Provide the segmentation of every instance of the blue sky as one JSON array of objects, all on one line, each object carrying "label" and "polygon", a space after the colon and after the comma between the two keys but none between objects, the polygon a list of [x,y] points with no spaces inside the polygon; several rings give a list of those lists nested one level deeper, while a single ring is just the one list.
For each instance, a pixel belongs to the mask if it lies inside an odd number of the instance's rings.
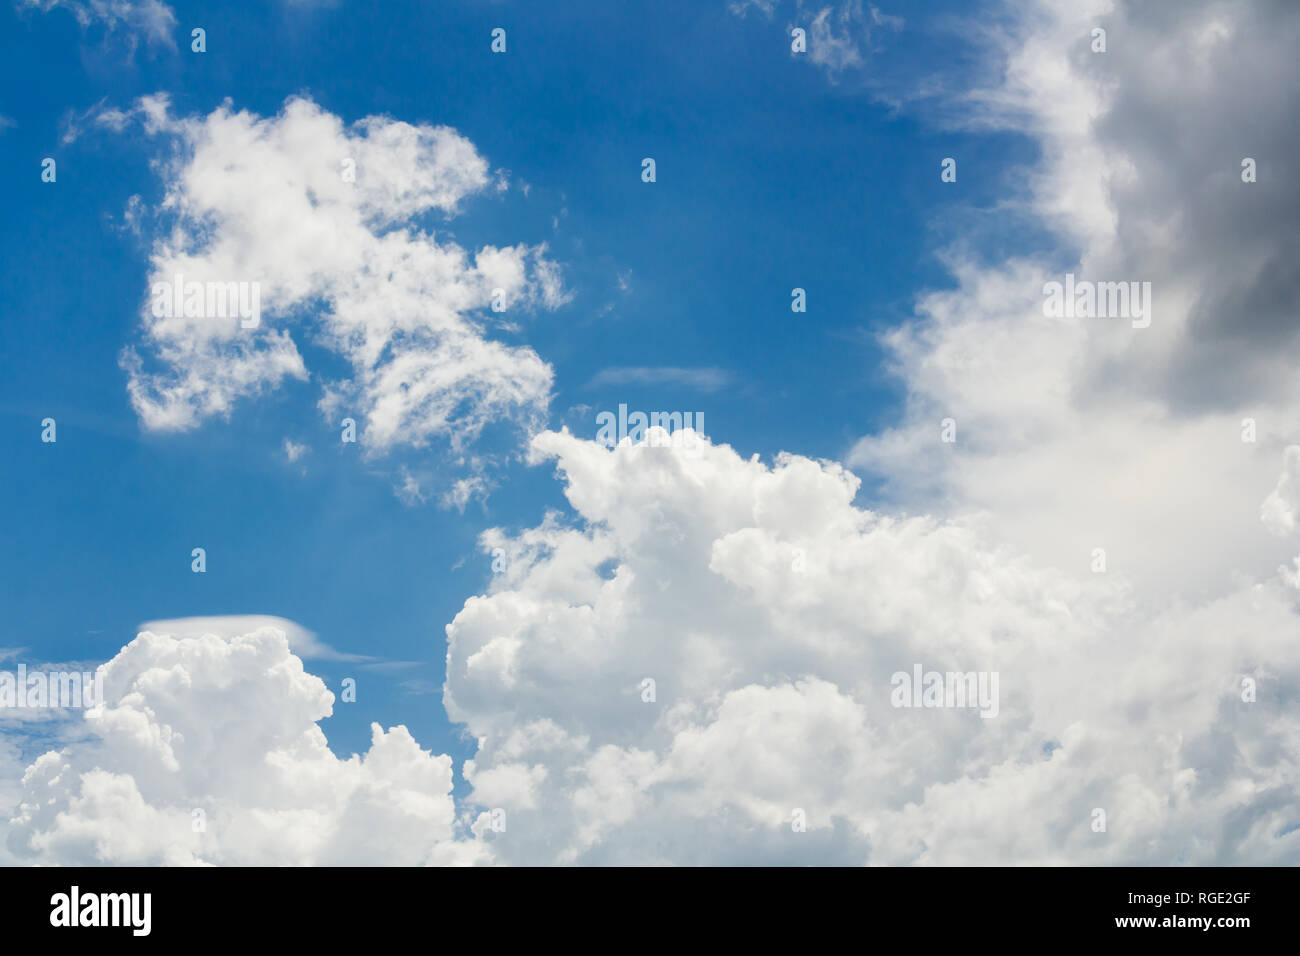
[{"label": "blue sky", "polygon": [[[0,560],[10,632],[0,642],[35,660],[106,660],[148,619],[261,612],[299,621],[338,651],[412,664],[383,673],[332,660],[313,663],[332,688],[347,674],[362,678],[358,703],[339,707],[324,726],[337,753],[363,747],[369,722],[406,723],[423,743],[455,754],[467,752],[440,708],[445,625],[491,573],[475,542],[484,527],[530,525],[564,500],[549,466],[510,462],[488,501],[457,510],[403,502],[317,412],[310,384],[294,382],[182,435],[143,432],[129,403],[117,354],[131,340],[147,285],[148,243],[120,227],[129,196],[156,203],[162,187],[149,165],[158,148],[140,135],[95,133],[61,144],[68,123],[99,104],[125,109],[139,96],[166,90],[178,113],[208,113],[228,98],[235,108],[270,116],[297,93],[350,122],[372,114],[454,127],[528,192],[475,198],[449,226],[461,243],[546,242],[574,298],[556,312],[527,317],[520,337],[556,368],[551,423],[594,437],[596,411],[619,407],[702,411],[709,436],[746,454],[841,457],[853,439],[897,415],[898,385],[883,373],[874,334],[905,317],[918,290],[947,281],[933,251],[946,240],[941,216],[956,203],[991,206],[1003,171],[1032,154],[1020,137],[938,131],[889,108],[860,69],[835,76],[791,53],[782,18],[736,17],[722,5],[525,4],[390,2],[382,26],[354,6],[235,3],[216,8],[177,2],[179,50],[138,46],[58,9],[45,16],[2,8],[5,82],[0,157],[7,189],[3,251],[6,373],[0,385],[7,541]],[[941,15],[958,4],[926,4],[936,28],[880,36],[887,57],[935,59],[956,42]],[[705,370],[705,377],[628,381],[602,371],[627,367]],[[193,54],[183,40],[192,24],[207,29],[208,53]],[[286,436],[315,449],[298,468],[282,452]],[[940,183],[940,159],[961,155],[959,184]],[[207,549],[208,572],[190,573],[190,548]],[[39,442],[43,417],[57,419],[58,444]],[[491,29],[507,29],[507,54],[489,52]],[[791,288],[807,289],[808,313],[790,312]],[[41,183],[40,161],[57,158],[58,182]],[[642,157],[656,158],[657,183],[640,182]],[[403,459],[417,465],[446,451],[435,446]]]},{"label": "blue sky", "polygon": [[[878,6],[865,0],[574,3],[13,0],[0,6],[3,372],[0,376],[0,667],[109,662],[109,719],[8,715],[0,739],[0,861],[161,864],[512,863],[1238,864],[1300,860],[1300,652],[1300,330],[1297,6],[1268,0],[999,0]],[[150,287],[183,269],[192,281],[261,283],[262,321],[250,331],[225,315],[154,315]],[[707,442],[671,450],[597,443],[598,414],[628,410],[702,414]],[[1070,278],[1150,290],[1143,324],[1101,308],[1051,312],[1044,291]],[[895,677],[973,678],[993,696],[979,705],[896,699]],[[341,441],[343,415],[357,419],[361,442]],[[808,52],[790,50],[794,26],[808,31]],[[357,702],[328,697],[356,678]],[[288,638],[248,620],[280,618]]]}]

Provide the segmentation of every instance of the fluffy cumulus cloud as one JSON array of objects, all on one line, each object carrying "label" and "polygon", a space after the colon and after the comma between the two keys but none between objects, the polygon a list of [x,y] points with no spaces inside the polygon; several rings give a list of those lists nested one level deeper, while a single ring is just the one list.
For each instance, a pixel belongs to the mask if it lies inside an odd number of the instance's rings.
[{"label": "fluffy cumulus cloud", "polygon": [[[359,440],[373,452],[440,439],[460,450],[493,421],[508,420],[532,429],[546,412],[552,380],[552,369],[528,347],[507,345],[492,338],[493,320],[535,307],[554,308],[567,300],[558,268],[538,245],[484,246],[472,252],[435,232],[429,217],[451,218],[468,197],[504,186],[470,142],[453,130],[369,116],[350,126],[306,99],[290,99],[278,116],[263,117],[222,106],[207,116],[175,117],[163,96],[142,100],[133,112],[151,135],[166,139],[174,149],[159,167],[166,184],[151,261],[149,294],[142,305],[143,340],[124,354],[132,403],[146,427],[163,431],[190,428],[210,416],[227,414],[238,401],[310,374],[299,346],[307,341],[333,351],[346,362],[347,375],[321,374],[321,410],[333,419],[352,417],[359,425]],[[105,111],[99,121],[120,129],[125,114]]]},{"label": "fluffy cumulus cloud", "polygon": [[83,864],[254,865],[470,863],[482,854],[473,839],[457,839],[450,758],[424,752],[403,726],[385,730],[374,724],[371,748],[344,761],[331,753],[317,721],[329,715],[335,698],[319,679],[305,672],[280,628],[264,627],[245,634],[196,633],[185,638],[145,630],[105,666],[105,705],[101,716],[85,718],[87,739],[40,756],[23,775],[21,800],[9,825],[8,848],[20,860]]},{"label": "fluffy cumulus cloud", "polygon": [[[27,771],[9,845],[42,861],[332,861],[552,863],[1293,864],[1300,862],[1300,570],[1296,287],[1284,256],[1295,247],[1294,51],[1300,8],[1284,3],[1225,4],[1206,1],[1166,9],[1131,3],[1026,4],[998,28],[997,77],[970,102],[970,123],[1014,128],[1042,147],[1017,212],[1058,239],[1055,254],[990,264],[951,253],[957,287],[923,297],[916,318],[887,338],[907,395],[898,426],[855,443],[844,464],[790,455],[745,459],[724,444],[604,447],[563,432],[540,432],[529,444],[535,464],[556,469],[570,506],[521,531],[488,530],[481,545],[505,556],[486,593],[470,598],[448,627],[445,709],[478,742],[461,807],[450,800],[451,762],[425,753],[401,729],[379,733],[369,754],[342,762],[328,753],[317,725],[330,700],[272,627],[241,636],[143,634],[110,664],[112,705],[91,738],[41,757]],[[1044,316],[1042,286],[1068,272],[1083,280],[1152,282],[1151,323]],[[996,714],[968,707],[898,707],[894,674],[927,671],[997,675]],[[265,278],[294,302],[341,292],[306,265]],[[295,109],[334,129],[329,118],[302,103],[272,122],[221,112],[213,128],[286,133]],[[211,118],[178,122],[194,155],[205,152]],[[350,199],[360,249],[385,242]],[[176,195],[203,208],[206,177],[177,180]],[[319,174],[318,206],[330,204],[334,156]],[[190,808],[209,806],[207,833],[191,832]],[[380,188],[377,203],[399,219],[402,202]],[[1089,49],[1094,26],[1108,30],[1107,53]],[[1257,159],[1258,182],[1241,182],[1242,158]],[[354,347],[361,356],[374,325],[361,321]],[[942,419],[954,418],[956,442],[942,441]],[[856,474],[873,477],[869,504]],[[483,823],[497,809],[505,830]]]},{"label": "fluffy cumulus cloud", "polygon": [[[1300,801],[1296,796],[1300,711],[1292,692],[1300,673],[1294,588],[1278,574],[1205,604],[1172,609],[1147,602],[1117,575],[1076,576],[1039,565],[1004,548],[984,521],[889,517],[853,506],[859,481],[837,464],[784,455],[770,466],[711,444],[696,458],[672,449],[625,444],[612,451],[561,432],[535,438],[534,454],[556,461],[578,521],[552,519],[519,536],[488,534],[485,548],[505,548],[508,565],[490,594],[470,600],[450,626],[445,706],[481,744],[465,771],[477,803],[512,809],[508,833],[491,835],[497,858],[518,862],[834,861],[848,863],[1277,862],[1297,856]],[[998,673],[998,712],[895,707],[891,677],[920,663],[926,671]],[[792,830],[795,809],[807,816],[807,833]],[[1258,688],[1254,703],[1242,699],[1247,678]],[[1106,813],[1106,832],[1092,829],[1098,808]]]},{"label": "fluffy cumulus cloud", "polygon": [[[490,595],[470,601],[449,629],[447,707],[482,743],[469,775],[477,793],[524,808],[496,851],[513,859],[924,862],[1295,862],[1300,856],[1299,743],[1296,537],[1297,289],[1284,262],[1296,239],[1294,46],[1300,14],[1292,5],[1198,3],[1167,10],[1100,2],[1020,5],[996,32],[992,80],[967,101],[969,125],[1011,129],[1035,138],[1041,155],[1009,212],[1054,238],[1055,253],[992,264],[950,251],[957,287],[922,297],[916,318],[886,338],[908,396],[900,425],[856,443],[847,465],[876,479],[876,513],[851,505],[857,481],[838,465],[785,458],[768,467],[714,447],[695,460],[648,448],[606,452],[564,435],[537,438],[536,454],[557,459],[579,522],[554,519],[519,537],[488,536],[521,558]],[[890,676],[920,663],[928,670],[999,673],[999,715],[891,706]],[[1150,322],[1044,316],[1043,285],[1069,273],[1081,280],[1151,282]],[[809,833],[791,833],[793,808],[806,811]],[[1091,50],[1096,26],[1107,30],[1107,53]],[[1261,170],[1255,183],[1241,181],[1246,156]],[[656,703],[640,700],[643,679],[655,679]],[[943,442],[943,418],[954,419],[956,442]]]},{"label": "fluffy cumulus cloud", "polygon": [[[534,456],[557,463],[575,518],[552,515],[522,534],[485,533],[484,549],[504,549],[503,569],[489,593],[470,599],[448,628],[446,711],[478,740],[478,753],[461,768],[472,789],[458,813],[450,798],[451,760],[426,754],[401,728],[377,735],[369,754],[342,762],[330,753],[315,722],[330,712],[331,694],[290,654],[283,630],[267,627],[245,635],[143,633],[108,666],[108,706],[86,742],[41,756],[27,771],[9,842],[13,851],[47,861],[510,863],[755,862],[923,863],[1286,862],[1296,859],[1300,733],[1294,580],[1281,573],[1199,606],[1149,607],[1117,576],[1073,577],[1008,552],[982,522],[891,517],[854,506],[859,481],[837,464],[784,455],[770,465],[723,447],[605,446],[551,431],[533,439]],[[996,716],[965,709],[895,707],[893,676],[921,664],[927,670],[998,674]],[[193,808],[207,808],[207,831],[192,832]],[[495,810],[508,825],[499,833],[484,822]],[[1106,812],[1106,832],[1093,831],[1097,809]],[[799,810],[808,830],[791,827]]]}]

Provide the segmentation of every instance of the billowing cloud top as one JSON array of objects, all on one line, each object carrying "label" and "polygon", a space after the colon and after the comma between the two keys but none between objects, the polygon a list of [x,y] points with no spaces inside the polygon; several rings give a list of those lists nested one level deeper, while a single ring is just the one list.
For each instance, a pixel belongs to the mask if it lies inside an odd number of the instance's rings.
[{"label": "billowing cloud top", "polygon": [[[978,523],[883,516],[853,506],[857,480],[837,464],[784,455],[770,466],[703,442],[692,450],[625,443],[613,449],[560,432],[534,438],[534,456],[556,461],[577,520],[552,516],[523,534],[485,533],[483,549],[504,549],[504,568],[491,592],[471,599],[448,627],[446,709],[479,743],[463,771],[472,788],[459,812],[450,796],[451,760],[423,753],[403,728],[380,732],[366,757],[333,758],[315,721],[330,713],[332,696],[290,653],[284,632],[271,626],[231,638],[174,626],[184,637],[144,632],[108,665],[105,716],[87,721],[93,740],[44,755],[28,769],[10,847],[49,861],[187,862],[850,863],[1223,863],[1295,860],[1300,711],[1286,689],[1300,680],[1300,656],[1294,644],[1297,575],[1281,573],[1199,606],[1147,608],[1118,580],[1048,571],[1000,547]],[[984,710],[898,707],[895,680],[918,664],[930,671],[998,675]],[[206,830],[190,830],[194,809],[205,810]]]},{"label": "billowing cloud top", "polygon": [[343,761],[334,756],[316,722],[331,713],[335,696],[290,653],[284,631],[268,627],[232,637],[204,633],[180,638],[144,631],[104,668],[105,706],[101,716],[86,719],[93,740],[42,756],[25,773],[23,801],[10,825],[9,848],[17,853],[77,863],[272,865],[470,862],[476,854],[474,843],[455,843],[451,760],[422,751],[404,727],[384,731],[375,724],[370,751]]}]

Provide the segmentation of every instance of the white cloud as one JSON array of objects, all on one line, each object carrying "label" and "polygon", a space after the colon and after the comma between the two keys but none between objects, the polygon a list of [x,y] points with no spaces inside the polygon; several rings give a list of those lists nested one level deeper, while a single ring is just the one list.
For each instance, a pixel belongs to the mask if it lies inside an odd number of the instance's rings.
[{"label": "white cloud", "polygon": [[1260,518],[1270,532],[1280,537],[1291,535],[1296,531],[1298,523],[1297,513],[1300,509],[1300,446],[1287,446],[1285,453],[1284,467],[1275,487],[1261,505]]},{"label": "white cloud", "polygon": [[775,9],[776,0],[730,0],[728,7],[731,12],[742,17],[746,16],[750,9],[755,9],[770,17]]},{"label": "white cloud", "polygon": [[422,751],[403,726],[384,730],[373,724],[370,750],[342,761],[333,755],[317,722],[331,713],[335,697],[318,678],[304,672],[280,628],[264,627],[232,638],[211,634],[181,637],[144,631],[105,666],[108,704],[102,717],[85,721],[92,739],[48,752],[31,764],[23,778],[23,794],[9,828],[8,847],[23,862],[150,864],[287,865],[470,863],[485,857],[481,845],[460,835],[451,794],[451,759]]},{"label": "white cloud", "polygon": [[301,658],[353,662],[366,662],[376,660],[369,656],[340,652],[321,641],[313,631],[291,620],[271,615],[239,615],[198,616],[143,622],[137,630],[169,635],[175,638],[202,637],[212,635],[228,640],[265,629],[275,630],[283,633],[292,652]]},{"label": "white cloud", "polygon": [[[1297,12],[1260,4],[1226,21],[1212,2],[1167,12],[1098,5],[1029,5],[1011,25],[995,85],[968,99],[970,126],[1008,127],[1033,135],[1043,152],[1017,214],[1054,231],[1068,254],[989,265],[949,252],[959,287],[923,297],[916,320],[888,337],[909,397],[900,426],[858,442],[849,459],[884,482],[884,504],[902,518],[852,508],[857,482],[837,465],[785,457],[770,468],[714,447],[693,461],[650,447],[604,450],[566,435],[540,435],[534,449],[557,460],[580,523],[570,530],[554,517],[515,540],[497,531],[483,539],[512,557],[490,594],[469,601],[449,629],[447,709],[480,740],[476,774],[500,767],[531,780],[510,839],[493,843],[500,857],[516,862],[1275,863],[1300,860],[1300,716],[1294,691],[1299,675],[1295,543],[1266,533],[1293,530],[1297,386],[1292,273],[1272,266],[1294,249],[1294,71],[1287,71]],[[1111,320],[1045,320],[1041,286],[1069,270],[1089,279],[1152,281],[1157,303],[1149,329]],[[926,669],[999,672],[1002,698],[999,717],[890,707],[889,676],[920,662]],[[1241,184],[1237,153],[1266,155],[1272,184]],[[1110,32],[1110,53],[1093,55],[1087,46],[1098,17]],[[807,811],[810,834],[790,833],[793,808]],[[956,418],[958,443],[940,441],[941,419]],[[1108,572],[1092,574],[1093,547],[1106,548]],[[1242,442],[1244,417],[1259,422],[1259,441]],[[641,702],[643,679],[656,680],[657,703]],[[1092,832],[1095,808],[1107,811],[1108,831]],[[1196,81],[1186,79],[1185,55],[1197,57]]]},{"label": "white cloud", "polygon": [[[1300,819],[1295,777],[1300,709],[1286,691],[1300,676],[1294,589],[1274,575],[1204,604],[1171,608],[1133,593],[1119,575],[1079,577],[1043,568],[1003,548],[983,521],[890,518],[853,507],[858,482],[836,464],[784,456],[771,467],[710,445],[698,459],[664,448],[622,445],[611,451],[568,434],[545,433],[533,441],[537,456],[556,459],[578,526],[551,519],[516,540],[495,531],[483,539],[484,550],[505,546],[509,561],[490,594],[470,600],[449,628],[447,709],[481,744],[468,776],[475,802],[511,810],[511,832],[492,847],[509,862],[772,862],[812,856],[822,862],[942,863],[1273,862],[1296,858],[1300,840],[1277,835]],[[933,670],[1000,673],[1000,714],[893,708],[890,677],[917,664]],[[804,809],[813,835],[807,844],[789,827],[794,808]],[[1260,682],[1259,701],[1241,701],[1242,677]],[[1107,834],[1090,830],[1096,806],[1109,814]],[[656,702],[641,697],[645,678],[655,680]]]},{"label": "white cloud", "polygon": [[600,371],[588,383],[588,388],[633,384],[654,384],[684,387],[707,392],[713,392],[725,387],[733,380],[731,374],[724,369],[713,367],[611,367]]},{"label": "white cloud", "polygon": [[[543,420],[550,396],[552,369],[529,348],[496,343],[485,334],[493,290],[502,289],[509,309],[555,308],[567,301],[556,265],[545,257],[545,246],[485,246],[473,253],[437,236],[423,221],[428,214],[456,215],[463,201],[489,187],[488,166],[469,141],[446,127],[417,126],[373,116],[348,127],[306,99],[290,99],[279,116],[265,118],[223,107],[204,117],[175,118],[163,97],[142,99],[136,110],[151,134],[165,137],[178,148],[177,157],[161,165],[167,192],[159,213],[171,218],[171,228],[154,241],[150,293],[142,307],[143,341],[123,355],[132,403],[145,427],[161,430],[190,429],[209,416],[228,414],[237,401],[310,375],[297,344],[306,336],[344,357],[352,371],[342,379],[322,382],[321,408],[333,422],[350,415],[365,424],[359,437],[371,454],[439,439],[459,449],[473,442],[488,423],[507,419],[531,430]],[[261,324],[247,329],[239,319],[156,316],[152,289],[180,274],[185,282],[258,283]]]},{"label": "white cloud", "polygon": [[304,444],[295,443],[290,439],[284,438],[283,448],[287,459],[291,464],[297,461],[304,455],[310,451],[310,448]]},{"label": "white cloud", "polygon": [[[1300,238],[1294,215],[1297,134],[1289,121],[1300,83],[1285,67],[1300,18],[1289,8],[1250,4],[1226,21],[1221,6],[1209,2],[1182,5],[1176,18],[1130,4],[1031,5],[1003,39],[996,84],[969,98],[970,124],[1006,127],[1032,135],[1042,149],[1014,221],[1049,230],[1066,251],[988,266],[950,250],[958,287],[922,297],[916,320],[886,337],[907,390],[907,410],[896,427],[864,438],[846,457],[849,464],[880,476],[892,506],[948,514],[984,511],[1008,541],[1041,562],[1086,575],[1092,548],[1106,548],[1109,565],[1144,590],[1158,589],[1167,597],[1212,597],[1235,588],[1237,574],[1264,576],[1289,556],[1290,544],[1270,538],[1256,518],[1300,417],[1300,393],[1294,316],[1300,293],[1281,263]],[[1149,329],[1116,319],[1050,319],[1043,316],[1043,284],[1070,273],[1096,281],[1149,280],[1155,300]],[[1241,182],[1239,159],[1256,151],[1273,170],[1269,182]],[[1091,52],[1091,29],[1108,28],[1108,53]],[[958,437],[952,445],[939,441],[942,419],[955,419]],[[1258,442],[1242,442],[1242,420],[1258,422]],[[1186,50],[1199,63],[1193,83],[1179,64]]]},{"label": "white cloud", "polygon": [[148,43],[175,48],[175,43],[172,34],[177,22],[174,12],[168,5],[157,0],[19,0],[19,6],[46,13],[57,8],[67,9],[72,13],[83,28],[96,23],[103,25],[110,32],[124,30],[130,34],[143,36]]},{"label": "white cloud", "polygon": [[[871,35],[882,28],[898,31],[903,25],[903,18],[882,13],[875,5],[857,0],[843,0],[827,5],[814,1],[796,0],[792,7],[792,18],[788,27],[805,29],[807,40],[807,55],[812,62],[823,68],[833,83],[844,71],[862,69],[871,50]],[[745,18],[752,8],[770,19],[778,8],[777,0],[732,0],[727,7],[734,14]]]},{"label": "white cloud", "polygon": [[454,482],[449,490],[442,496],[441,501],[444,507],[453,507],[462,512],[470,501],[476,499],[485,499],[488,492],[488,482],[483,476],[477,475],[471,477],[458,479]]},{"label": "white cloud", "polygon": [[[378,737],[368,756],[341,762],[328,753],[315,723],[329,712],[330,693],[302,669],[281,626],[228,637],[186,621],[163,624],[175,634],[145,633],[110,663],[109,708],[90,742],[44,756],[28,770],[9,845],[44,862],[137,862],[896,863],[1286,863],[1300,852],[1299,816],[1300,704],[1288,690],[1300,677],[1294,581],[1278,574],[1201,604],[1170,606],[1134,593],[1119,574],[1079,578],[1038,566],[1002,547],[984,522],[891,517],[853,507],[858,481],[838,464],[784,455],[770,466],[707,443],[693,452],[625,443],[612,450],[561,432],[533,439],[536,460],[555,459],[576,518],[571,526],[555,514],[515,538],[494,529],[482,548],[504,547],[507,559],[488,594],[470,599],[450,625],[445,708],[480,744],[463,774],[473,789],[458,814],[450,799],[450,760],[425,754],[400,730]],[[893,708],[890,676],[920,663],[933,670],[1000,673],[999,714]],[[489,807],[505,809],[510,827],[494,834],[482,822]],[[211,807],[207,835],[191,835],[189,811]],[[1241,700],[1242,677],[1258,682],[1258,701]],[[1107,811],[1108,832],[1092,832],[1093,809]],[[808,833],[790,829],[795,808],[807,814]],[[643,700],[645,678],[655,680],[655,701]]]},{"label": "white cloud", "polygon": [[832,78],[844,71],[864,67],[871,33],[875,30],[884,27],[896,30],[901,28],[903,21],[898,17],[884,15],[873,5],[868,4],[865,11],[861,0],[846,0],[838,7],[824,7],[813,16],[808,26],[808,54],[813,62],[824,68]]}]

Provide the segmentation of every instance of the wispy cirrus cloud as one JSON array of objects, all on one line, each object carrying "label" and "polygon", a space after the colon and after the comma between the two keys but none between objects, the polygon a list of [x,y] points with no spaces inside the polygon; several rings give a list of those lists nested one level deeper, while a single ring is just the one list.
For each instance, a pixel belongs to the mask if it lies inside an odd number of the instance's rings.
[{"label": "wispy cirrus cloud", "polygon": [[726,370],[716,367],[663,367],[640,366],[636,367],[610,367],[599,372],[586,384],[588,388],[636,384],[663,384],[689,388],[705,392],[714,392],[727,387],[733,382],[734,376]]},{"label": "wispy cirrus cloud", "polygon": [[143,37],[148,44],[176,48],[172,32],[178,23],[172,8],[158,0],[17,0],[18,9],[37,10],[44,13],[57,9],[65,9],[71,12],[83,29],[97,23],[111,33],[121,32],[129,36],[133,47],[137,37]]},{"label": "wispy cirrus cloud", "polygon": [[[884,13],[873,4],[855,0],[842,0],[826,5],[817,2],[807,3],[803,0],[795,0],[788,18],[788,29],[802,28],[805,32],[807,44],[806,54],[813,63],[823,68],[833,82],[844,72],[864,68],[872,49],[873,36],[882,30],[897,31],[904,26],[904,18]],[[744,18],[752,9],[771,19],[781,6],[780,0],[733,0],[727,5],[732,13]]]}]

